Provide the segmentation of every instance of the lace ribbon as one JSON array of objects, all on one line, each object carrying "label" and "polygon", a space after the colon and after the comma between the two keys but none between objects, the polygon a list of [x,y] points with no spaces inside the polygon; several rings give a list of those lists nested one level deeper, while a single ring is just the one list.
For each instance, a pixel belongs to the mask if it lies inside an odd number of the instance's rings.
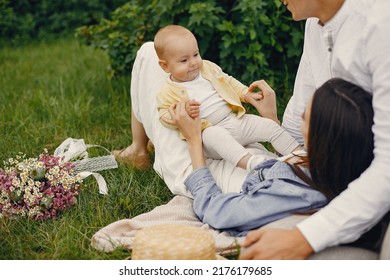
[{"label": "lace ribbon", "polygon": [[102,175],[95,172],[98,171],[112,169],[119,167],[113,155],[101,156],[97,157],[89,158],[87,150],[88,148],[97,147],[101,148],[110,153],[110,151],[103,147],[98,145],[85,144],[84,139],[79,139],[67,138],[61,145],[57,147],[53,154],[56,156],[62,156],[65,162],[71,161],[75,163],[76,167],[75,170],[83,179],[87,177],[92,175],[96,180],[98,184],[100,194],[107,194],[108,192],[106,183]]}]

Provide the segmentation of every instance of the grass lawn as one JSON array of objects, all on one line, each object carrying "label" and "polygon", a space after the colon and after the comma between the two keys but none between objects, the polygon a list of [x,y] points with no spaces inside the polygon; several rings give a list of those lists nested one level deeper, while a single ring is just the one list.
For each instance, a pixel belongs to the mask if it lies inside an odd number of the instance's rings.
[{"label": "grass lawn", "polygon": [[[26,46],[16,48],[0,47],[0,167],[4,161],[22,151],[28,157],[37,157],[46,147],[51,154],[59,144],[68,137],[84,139],[86,143],[102,145],[109,150],[124,147],[131,142],[130,119],[130,98],[129,93],[130,75],[114,80],[106,79],[105,72],[108,62],[106,55],[100,51],[79,45],[74,39],[64,39],[51,42],[32,43]],[[11,220],[4,218],[0,220],[0,259],[42,260],[47,259],[123,259],[129,256],[129,251],[119,249],[110,253],[104,253],[93,249],[90,245],[90,238],[96,231],[114,221],[135,216],[148,211],[170,200],[172,195],[161,179],[152,170],[144,171],[135,171],[120,165],[118,169],[100,172],[106,180],[109,190],[109,195],[103,196],[99,194],[96,182],[91,178],[87,178],[84,182],[78,204],[55,220],[37,222],[22,218]]]}]

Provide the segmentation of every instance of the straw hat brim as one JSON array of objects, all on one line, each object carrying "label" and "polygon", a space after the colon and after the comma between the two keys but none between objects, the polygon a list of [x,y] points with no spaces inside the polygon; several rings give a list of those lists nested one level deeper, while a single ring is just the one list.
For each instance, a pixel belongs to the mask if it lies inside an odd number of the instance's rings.
[{"label": "straw hat brim", "polygon": [[216,253],[214,238],[205,229],[177,224],[164,224],[162,225],[152,226],[139,230],[135,236],[132,248],[132,254],[131,259],[136,260],[220,260],[226,259]]},{"label": "straw hat brim", "polygon": [[[218,254],[216,254],[215,259],[216,260],[228,260],[228,259]],[[132,260],[131,256],[130,256],[126,258],[124,259],[126,260]]]}]

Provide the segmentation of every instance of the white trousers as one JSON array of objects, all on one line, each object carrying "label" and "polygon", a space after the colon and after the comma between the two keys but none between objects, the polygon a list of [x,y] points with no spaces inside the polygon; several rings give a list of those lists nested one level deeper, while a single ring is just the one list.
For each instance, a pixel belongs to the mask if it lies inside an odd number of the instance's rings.
[{"label": "white trousers", "polygon": [[[154,145],[155,149],[155,161],[153,167],[162,178],[173,194],[183,195],[188,197],[192,197],[185,187],[183,183],[185,179],[192,171],[191,161],[186,142],[180,138],[176,130],[169,129],[161,125],[156,105],[156,96],[162,84],[166,81],[167,75],[158,64],[158,59],[154,49],[153,42],[146,42],[139,50],[132,70],[131,89],[130,87],[131,95],[132,109],[135,116],[143,125],[147,135]],[[239,192],[243,182],[247,175],[247,171],[237,167],[224,160],[217,160],[207,159],[206,161],[217,183],[221,188],[223,192]],[[250,144],[247,149],[253,154],[266,154],[270,157],[276,157],[259,144]]]},{"label": "white trousers", "polygon": [[217,124],[207,128],[203,131],[202,136],[203,143],[206,155],[211,158],[218,159],[224,159],[235,166],[248,152],[244,147],[250,143],[261,142],[270,142],[276,151],[283,155],[290,154],[299,144],[289,133],[272,120],[258,116],[259,115],[246,114],[239,118],[233,113],[231,113]]}]

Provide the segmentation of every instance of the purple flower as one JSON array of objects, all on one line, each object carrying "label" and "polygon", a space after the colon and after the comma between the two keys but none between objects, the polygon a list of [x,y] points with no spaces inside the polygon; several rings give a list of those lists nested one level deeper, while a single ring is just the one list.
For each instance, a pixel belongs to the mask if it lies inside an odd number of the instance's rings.
[{"label": "purple flower", "polygon": [[[16,160],[10,159],[5,170],[0,168],[0,191],[2,191],[2,196],[0,202],[0,213],[4,216],[8,217],[12,219],[18,216],[24,216],[39,221],[57,218],[59,214],[71,208],[76,203],[76,199],[79,195],[79,188],[82,181],[74,172],[75,164],[70,162],[63,163],[61,157],[50,155],[46,153],[34,159],[25,159],[23,156],[23,163]],[[55,174],[50,174],[50,170],[55,167]],[[69,186],[69,179],[72,179],[73,184]],[[62,184],[67,186],[65,189]]]}]

